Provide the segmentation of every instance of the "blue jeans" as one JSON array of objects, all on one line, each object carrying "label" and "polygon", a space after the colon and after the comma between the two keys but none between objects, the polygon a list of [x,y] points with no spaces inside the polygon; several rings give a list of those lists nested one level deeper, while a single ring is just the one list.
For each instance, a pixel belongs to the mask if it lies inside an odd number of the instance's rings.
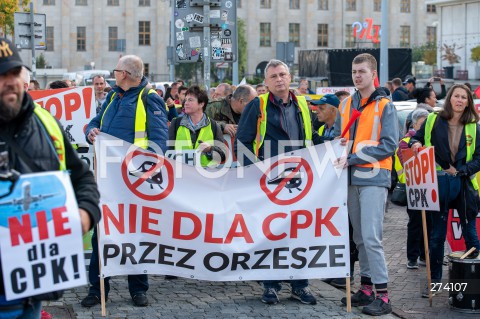
[{"label": "blue jeans", "polygon": [[[29,302],[23,309],[23,313],[21,309],[13,311],[9,311],[5,312],[0,311],[0,318],[19,319],[40,319],[41,317],[41,310],[42,308],[41,301],[29,301]],[[4,296],[1,296],[1,299],[4,300]],[[14,303],[17,301],[12,301],[14,302],[10,302],[10,304]],[[17,302],[21,302],[20,300]]]},{"label": "blue jeans", "polygon": [[[304,279],[300,280],[293,280],[287,281],[291,284],[292,291],[295,290],[304,288],[308,287],[309,283],[307,279]],[[282,281],[272,280],[266,280],[268,281],[263,281],[264,289],[273,288],[277,291],[280,291],[282,287],[281,284]]]},{"label": "blue jeans", "polygon": [[[462,182],[460,177],[455,177],[448,175],[440,175],[438,180],[440,207],[440,212],[432,212],[432,227],[429,244],[430,248],[431,276],[432,280],[439,281],[442,279],[442,270],[444,254],[444,244],[446,237],[447,230],[448,212],[450,208],[455,208],[459,210],[463,209]],[[464,214],[459,211],[462,233],[466,244],[467,250],[473,247],[480,249],[480,245],[476,228],[476,219],[470,221],[466,220]]]},{"label": "blue jeans", "polygon": [[31,302],[30,304],[24,312],[18,319],[40,319],[41,317],[41,311],[42,307],[41,305],[41,301],[34,301],[36,302]]},{"label": "blue jeans", "polygon": [[[94,295],[100,298],[100,286],[98,250],[97,232],[97,228],[94,226],[94,231],[92,237],[92,255],[90,260],[89,273],[89,283],[90,281],[89,295]],[[128,275],[128,285],[131,298],[137,294],[142,293],[146,293],[149,287],[148,279],[148,275]],[[107,298],[110,288],[109,281],[109,277],[104,278],[105,288],[105,295]]]}]

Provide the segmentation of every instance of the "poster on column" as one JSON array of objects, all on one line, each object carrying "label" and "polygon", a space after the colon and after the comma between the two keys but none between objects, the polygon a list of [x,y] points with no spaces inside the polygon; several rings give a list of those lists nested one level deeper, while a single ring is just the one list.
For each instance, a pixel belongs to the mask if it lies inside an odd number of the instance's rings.
[{"label": "poster on column", "polygon": [[0,182],[0,244],[1,260],[5,293],[7,300],[17,299],[70,288],[86,284],[86,279],[83,250],[82,235],[80,216],[68,173],[60,171],[22,175],[10,191],[10,182]]},{"label": "poster on column", "polygon": [[344,148],[338,143],[328,143],[280,155],[247,167],[227,168],[206,168],[191,166],[145,150],[105,134],[100,134],[96,140],[97,181],[101,195],[102,220],[99,225],[101,277],[131,274],[156,274],[173,275],[194,279],[219,281],[254,280],[283,280],[317,278],[349,277],[349,240],[347,206],[347,171],[332,166]]},{"label": "poster on column", "polygon": [[401,151],[404,159],[404,171],[406,180],[407,202],[408,208],[415,210],[436,211],[440,210],[438,186],[435,160],[434,147],[426,147],[419,150],[417,155],[410,149],[405,149]]}]

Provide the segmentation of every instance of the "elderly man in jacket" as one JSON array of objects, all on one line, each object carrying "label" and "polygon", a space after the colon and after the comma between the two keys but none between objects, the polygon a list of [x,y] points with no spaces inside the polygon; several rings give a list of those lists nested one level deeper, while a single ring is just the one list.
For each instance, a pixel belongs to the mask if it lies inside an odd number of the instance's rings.
[{"label": "elderly man in jacket", "polygon": [[[116,80],[117,86],[108,94],[100,112],[89,124],[86,130],[86,138],[89,143],[93,143],[96,136],[101,132],[106,133],[143,148],[147,147],[157,152],[165,152],[168,135],[167,115],[164,103],[155,90],[146,88],[148,82],[144,75],[143,61],[137,56],[131,55],[126,55],[119,60],[113,72]],[[100,303],[100,288],[97,235],[95,230],[92,239],[92,254],[89,271],[89,280],[91,285],[88,296],[80,303],[85,307],[90,307]],[[149,287],[147,275],[128,275],[128,281],[130,294],[135,306],[148,306],[148,301],[146,294]],[[110,288],[108,277],[105,281],[105,293],[107,297]]]}]

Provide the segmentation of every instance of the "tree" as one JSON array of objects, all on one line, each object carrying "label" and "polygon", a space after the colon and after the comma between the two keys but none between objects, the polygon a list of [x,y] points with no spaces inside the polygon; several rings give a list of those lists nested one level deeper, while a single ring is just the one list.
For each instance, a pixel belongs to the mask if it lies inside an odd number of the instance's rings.
[{"label": "tree", "polygon": [[30,12],[29,8],[30,0],[24,0],[20,2],[23,4],[19,5],[19,0],[0,0],[0,28],[3,30],[4,36],[9,35],[14,35],[14,12],[21,11]]},{"label": "tree", "polygon": [[42,52],[40,55],[36,57],[36,67],[39,69],[45,69],[47,64],[47,61],[46,61],[44,56]]},{"label": "tree", "polygon": [[238,52],[238,65],[240,78],[241,78],[246,75],[247,69],[247,42],[245,34],[246,34],[246,30],[245,21],[239,18],[237,18],[237,30]]},{"label": "tree", "polygon": [[446,60],[451,65],[455,64],[460,62],[460,57],[455,51],[456,49],[460,49],[463,47],[459,46],[458,47],[455,43],[452,45],[443,44],[441,51],[445,53],[441,56],[442,60]]}]

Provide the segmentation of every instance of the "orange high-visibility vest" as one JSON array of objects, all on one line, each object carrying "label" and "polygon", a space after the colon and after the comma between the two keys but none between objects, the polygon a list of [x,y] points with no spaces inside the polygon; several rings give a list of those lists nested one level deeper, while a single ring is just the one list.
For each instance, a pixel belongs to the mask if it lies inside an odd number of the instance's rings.
[{"label": "orange high-visibility vest", "polygon": [[[381,120],[384,108],[390,100],[383,98],[382,99],[371,102],[364,108],[361,115],[357,121],[355,138],[353,142],[352,153],[356,153],[366,146],[375,146],[379,145],[380,134],[381,130]],[[342,133],[350,119],[351,111],[351,105],[352,97],[348,97],[340,106],[340,113],[342,120]],[[373,163],[355,165],[361,167],[378,167],[392,171],[392,158],[388,157],[377,162],[379,164]],[[345,139],[350,140],[350,132],[346,132]]]}]

